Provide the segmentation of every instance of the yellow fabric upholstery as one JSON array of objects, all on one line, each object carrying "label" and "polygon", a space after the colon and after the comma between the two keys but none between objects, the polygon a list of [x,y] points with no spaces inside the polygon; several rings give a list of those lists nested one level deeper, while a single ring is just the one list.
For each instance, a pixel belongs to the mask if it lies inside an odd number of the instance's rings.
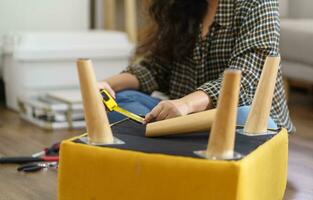
[{"label": "yellow fabric upholstery", "polygon": [[61,146],[59,173],[58,200],[98,200],[102,199],[115,200],[171,200],[175,199],[182,200],[261,200],[282,199],[284,194],[287,180],[288,140],[287,130],[283,130],[270,140],[262,145],[243,159],[238,161],[213,161],[202,159],[156,154],[150,154],[138,152],[101,147],[97,147],[74,143],[72,140],[64,141]]}]

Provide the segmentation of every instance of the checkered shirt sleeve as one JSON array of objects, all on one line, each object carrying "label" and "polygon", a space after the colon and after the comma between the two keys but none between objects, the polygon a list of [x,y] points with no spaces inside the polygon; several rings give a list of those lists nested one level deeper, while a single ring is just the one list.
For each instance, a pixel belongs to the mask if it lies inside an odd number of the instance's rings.
[{"label": "checkered shirt sleeve", "polygon": [[136,76],[140,84],[140,86],[139,90],[145,93],[150,94],[154,91],[158,90],[167,94],[170,75],[170,70],[166,65],[162,65],[160,61],[158,59],[154,58],[147,59],[143,58],[139,63],[128,66],[126,70],[125,70],[121,73],[128,73],[132,74]]}]

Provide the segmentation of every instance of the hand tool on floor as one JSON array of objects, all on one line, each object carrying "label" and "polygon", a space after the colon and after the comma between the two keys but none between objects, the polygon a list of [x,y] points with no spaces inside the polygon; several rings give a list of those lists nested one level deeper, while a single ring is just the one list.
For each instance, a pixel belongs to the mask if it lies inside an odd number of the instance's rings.
[{"label": "hand tool on floor", "polygon": [[57,156],[59,154],[60,144],[61,143],[56,143],[54,144],[50,147],[49,148],[45,148],[44,150],[39,152],[32,155],[32,157],[36,157],[49,156]]},{"label": "hand tool on floor", "polygon": [[36,172],[41,170],[44,169],[52,168],[57,169],[58,165],[58,162],[43,162],[41,163],[30,163],[24,164],[17,168],[17,171],[30,172]]},{"label": "hand tool on floor", "polygon": [[100,91],[101,94],[103,99],[103,102],[106,107],[110,112],[114,111],[119,113],[129,118],[130,119],[143,124],[144,122],[144,118],[140,117],[140,116],[126,110],[120,107],[114,99],[107,91],[103,89],[103,90]]},{"label": "hand tool on floor", "polygon": [[0,157],[0,164],[21,164],[33,162],[54,162],[59,160],[59,156],[48,156],[38,157],[27,156],[23,157]]}]

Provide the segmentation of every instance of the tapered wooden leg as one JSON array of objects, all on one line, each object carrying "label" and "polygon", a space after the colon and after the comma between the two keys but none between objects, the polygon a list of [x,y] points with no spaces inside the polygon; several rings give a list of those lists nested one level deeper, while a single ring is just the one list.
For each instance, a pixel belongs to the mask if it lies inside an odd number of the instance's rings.
[{"label": "tapered wooden leg", "polygon": [[234,149],[236,129],[236,122],[238,102],[240,89],[241,72],[238,70],[227,70],[224,74],[223,84],[221,89],[219,98],[217,108],[216,118],[211,130],[207,151],[207,155],[208,157],[224,159],[229,159],[233,158],[234,154]]},{"label": "tapered wooden leg", "polygon": [[249,135],[254,135],[263,134],[267,133],[268,125],[268,121],[270,114],[275,87],[277,76],[278,71],[280,63],[280,57],[268,57],[265,62],[265,63],[258,85],[253,101],[246,123],[244,127],[244,132]]},{"label": "tapered wooden leg", "polygon": [[164,136],[168,135],[181,134],[196,132],[205,131],[209,131],[212,125],[215,118],[216,110],[216,109],[206,111],[197,113],[189,115],[161,121],[156,122],[147,124],[145,136],[150,137]]},{"label": "tapered wooden leg", "polygon": [[89,143],[94,144],[113,144],[113,137],[112,133],[107,116],[97,84],[96,79],[91,60],[87,59],[79,59],[77,62],[77,66],[80,83],[81,92],[83,101],[85,117],[86,124],[87,128],[88,136]]}]

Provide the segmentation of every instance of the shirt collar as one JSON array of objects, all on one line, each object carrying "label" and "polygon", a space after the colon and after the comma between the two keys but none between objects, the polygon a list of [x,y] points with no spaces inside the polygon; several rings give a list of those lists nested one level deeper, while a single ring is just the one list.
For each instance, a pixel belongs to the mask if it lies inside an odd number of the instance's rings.
[{"label": "shirt collar", "polygon": [[215,22],[221,26],[223,26],[227,27],[232,25],[234,17],[235,0],[219,0],[218,5],[217,12],[215,18]]}]

